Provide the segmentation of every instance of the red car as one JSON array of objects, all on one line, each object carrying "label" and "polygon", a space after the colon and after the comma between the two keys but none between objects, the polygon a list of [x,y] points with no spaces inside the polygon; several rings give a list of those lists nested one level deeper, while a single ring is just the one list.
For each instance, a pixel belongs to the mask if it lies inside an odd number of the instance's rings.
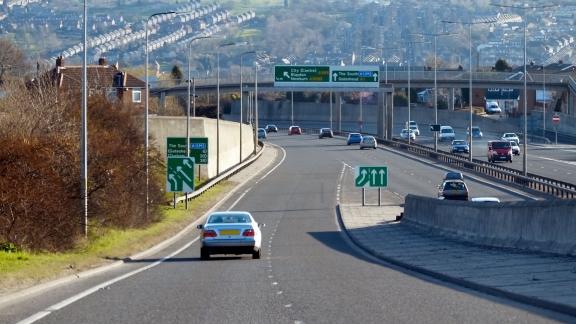
[{"label": "red car", "polygon": [[290,126],[288,131],[288,135],[301,135],[302,133],[302,131],[300,127],[298,126]]},{"label": "red car", "polygon": [[511,145],[509,141],[501,141],[495,140],[497,141],[488,141],[488,151],[487,156],[488,162],[494,162],[498,160],[502,160],[507,161],[511,163],[512,161],[512,149]]}]

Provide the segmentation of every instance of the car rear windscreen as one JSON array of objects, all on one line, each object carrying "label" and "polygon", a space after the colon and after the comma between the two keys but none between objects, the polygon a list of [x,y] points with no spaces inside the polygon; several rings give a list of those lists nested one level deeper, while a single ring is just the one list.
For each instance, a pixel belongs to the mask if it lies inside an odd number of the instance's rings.
[{"label": "car rear windscreen", "polygon": [[509,142],[493,142],[492,145],[494,149],[497,149],[510,148],[511,146]]}]

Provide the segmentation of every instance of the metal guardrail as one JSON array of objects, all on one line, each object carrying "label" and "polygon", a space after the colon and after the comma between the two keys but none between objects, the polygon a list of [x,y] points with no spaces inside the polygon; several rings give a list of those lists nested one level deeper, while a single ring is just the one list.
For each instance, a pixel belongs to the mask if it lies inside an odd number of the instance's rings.
[{"label": "metal guardrail", "polygon": [[[387,146],[401,150],[449,165],[460,170],[469,171],[484,175],[525,188],[550,195],[556,198],[565,199],[576,199],[576,185],[530,173],[524,176],[522,171],[491,163],[476,159],[470,160],[464,156],[440,150],[435,153],[434,149],[423,145],[412,143],[410,144],[406,141],[395,138],[392,140],[388,140],[377,138],[378,143]],[[338,135],[347,135],[349,132],[343,132]]]},{"label": "metal guardrail", "polygon": [[229,178],[254,162],[260,157],[264,150],[264,146],[262,142],[259,141],[259,145],[261,149],[255,154],[240,164],[234,166],[226,170],[218,176],[212,179],[205,183],[197,190],[187,195],[176,197],[176,200],[172,199],[167,203],[171,204],[176,203],[180,203],[188,199],[188,201],[192,200],[201,195],[222,181]]}]

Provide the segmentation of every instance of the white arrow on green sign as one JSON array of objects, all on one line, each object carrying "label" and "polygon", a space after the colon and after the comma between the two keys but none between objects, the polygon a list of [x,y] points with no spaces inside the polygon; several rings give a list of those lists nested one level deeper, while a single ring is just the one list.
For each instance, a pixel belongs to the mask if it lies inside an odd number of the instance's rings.
[{"label": "white arrow on green sign", "polygon": [[168,157],[167,173],[166,182],[166,192],[194,192],[194,158],[186,157]]},{"label": "white arrow on green sign", "polygon": [[357,166],[355,170],[355,186],[363,188],[372,188],[387,187],[387,178],[388,174],[387,170],[387,166]]}]

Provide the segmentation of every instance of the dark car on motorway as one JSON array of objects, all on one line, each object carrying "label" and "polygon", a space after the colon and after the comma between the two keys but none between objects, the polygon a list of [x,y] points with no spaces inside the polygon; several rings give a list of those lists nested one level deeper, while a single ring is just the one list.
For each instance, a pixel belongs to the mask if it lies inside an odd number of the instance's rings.
[{"label": "dark car on motorway", "polygon": [[302,129],[298,126],[290,126],[288,131],[288,135],[301,135],[302,133]]},{"label": "dark car on motorway", "polygon": [[333,138],[333,131],[329,128],[321,128],[319,134],[319,138],[321,139],[325,137]]},{"label": "dark car on motorway", "polygon": [[510,141],[496,140],[494,141],[489,141],[488,144],[487,158],[488,162],[503,161],[507,161],[511,163],[512,161],[512,147]]},{"label": "dark car on motorway", "polygon": [[467,187],[464,181],[460,180],[445,180],[439,187],[438,198],[448,200],[468,200],[469,196],[469,192]]},{"label": "dark car on motorway", "polygon": [[362,135],[359,133],[349,133],[348,137],[347,138],[347,145],[356,144],[360,144],[362,140]]},{"label": "dark car on motorway", "polygon": [[263,128],[258,128],[258,130],[257,135],[258,139],[266,139],[267,137],[267,133],[265,129]]},{"label": "dark car on motorway", "polygon": [[452,171],[450,171],[446,173],[443,180],[464,180],[464,177],[462,173],[460,172]]},{"label": "dark car on motorway", "polygon": [[265,129],[267,133],[274,132],[278,133],[278,127],[276,125],[272,124],[269,124],[265,126]]},{"label": "dark car on motorway", "polygon": [[451,144],[451,152],[454,153],[469,153],[470,150],[469,145],[465,140],[453,140]]}]

